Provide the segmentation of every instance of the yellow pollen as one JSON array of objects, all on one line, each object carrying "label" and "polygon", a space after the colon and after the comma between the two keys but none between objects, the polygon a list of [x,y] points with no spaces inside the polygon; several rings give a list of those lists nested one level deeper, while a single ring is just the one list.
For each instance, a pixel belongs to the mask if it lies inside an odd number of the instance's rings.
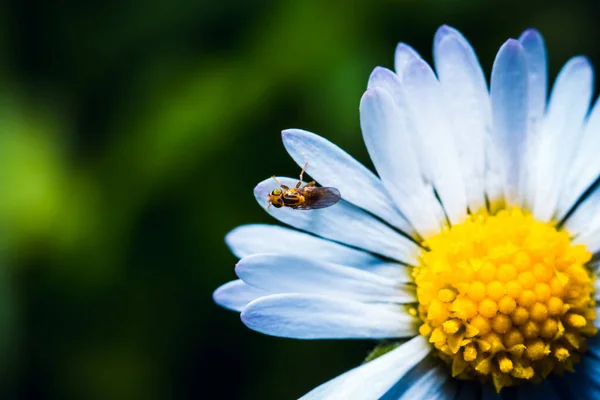
[{"label": "yellow pollen", "polygon": [[530,339],[534,339],[538,337],[539,333],[539,325],[535,322],[531,320],[529,320],[529,321],[525,323],[521,329],[523,334],[525,338]]},{"label": "yellow pollen", "polygon": [[472,343],[468,343],[465,347],[463,357],[464,361],[471,362],[469,361],[474,361],[477,357],[477,350],[474,344]]},{"label": "yellow pollen", "polygon": [[500,314],[493,318],[492,323],[493,330],[498,333],[504,334],[505,333],[509,331],[512,327],[512,322],[509,316],[501,314]]},{"label": "yellow pollen", "polygon": [[498,308],[501,313],[508,315],[510,315],[516,308],[517,307],[516,302],[513,298],[505,296],[498,303]]},{"label": "yellow pollen", "polygon": [[448,303],[453,302],[456,296],[455,292],[449,289],[443,289],[438,292],[438,299],[444,303]]},{"label": "yellow pollen", "polygon": [[545,304],[541,303],[538,302],[533,305],[530,310],[530,318],[535,321],[542,321],[546,320],[548,312],[547,310],[547,306]]},{"label": "yellow pollen", "polygon": [[508,296],[514,299],[517,299],[522,291],[522,288],[519,282],[515,280],[514,280],[507,283],[506,283],[505,287],[507,296]]},{"label": "yellow pollen", "polygon": [[524,325],[529,319],[529,314],[528,310],[521,306],[519,306],[511,313],[511,317],[513,321],[514,324],[520,326],[520,325]]},{"label": "yellow pollen", "polygon": [[568,349],[564,347],[556,346],[553,352],[554,355],[558,360],[562,362],[568,359],[570,355],[570,353]]},{"label": "yellow pollen", "polygon": [[518,299],[519,306],[520,305],[526,308],[533,306],[536,300],[536,296],[534,292],[531,290],[523,290],[519,296]]},{"label": "yellow pollen", "polygon": [[486,297],[486,286],[483,282],[479,281],[474,281],[469,287],[467,294],[470,299],[476,302],[478,302],[482,300]]},{"label": "yellow pollen", "polygon": [[444,332],[449,335],[455,334],[462,326],[462,322],[458,320],[454,319],[455,320],[449,320],[445,322],[442,324]]},{"label": "yellow pollen", "polygon": [[474,379],[493,382],[497,390],[528,381],[539,382],[553,372],[571,370],[586,348],[586,339],[596,334],[593,322],[595,318],[594,277],[586,267],[592,256],[583,245],[571,245],[569,233],[557,230],[552,224],[537,221],[530,215],[515,207],[510,210],[501,210],[494,215],[480,213],[469,216],[465,222],[453,226],[426,240],[419,266],[412,269],[419,305],[415,307],[422,322],[418,333],[428,338],[440,358],[451,366],[453,375],[460,379]]},{"label": "yellow pollen", "polygon": [[506,374],[513,370],[513,364],[511,360],[507,357],[506,353],[502,353],[497,356],[500,371]]},{"label": "yellow pollen", "polygon": [[569,326],[575,328],[582,328],[586,326],[587,324],[587,320],[583,316],[576,314],[567,314],[563,320]]}]

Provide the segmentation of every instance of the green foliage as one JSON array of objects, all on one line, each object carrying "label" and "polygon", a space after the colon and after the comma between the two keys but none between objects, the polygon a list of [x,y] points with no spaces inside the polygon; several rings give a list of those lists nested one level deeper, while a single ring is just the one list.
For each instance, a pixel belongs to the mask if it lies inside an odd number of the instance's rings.
[{"label": "green foliage", "polygon": [[406,341],[383,341],[378,344],[367,356],[364,361],[366,363],[372,361],[385,354],[395,349]]}]

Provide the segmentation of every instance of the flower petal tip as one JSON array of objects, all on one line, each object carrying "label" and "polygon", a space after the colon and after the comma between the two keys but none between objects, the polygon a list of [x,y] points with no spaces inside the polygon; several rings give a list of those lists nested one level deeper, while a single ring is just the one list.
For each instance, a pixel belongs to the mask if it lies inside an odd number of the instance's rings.
[{"label": "flower petal tip", "polygon": [[254,300],[248,304],[246,306],[240,313],[240,320],[249,328],[259,332],[268,334],[262,330],[258,329],[261,324],[256,322],[261,318],[260,312],[256,311],[253,306],[257,303],[261,304],[260,303],[262,298]]},{"label": "flower petal tip", "polygon": [[369,83],[371,83],[371,82],[374,78],[387,73],[389,70],[386,68],[380,66],[376,66],[371,73],[369,77]]},{"label": "flower petal tip", "polygon": [[541,34],[537,29],[533,28],[527,28],[520,36],[518,40],[522,42],[530,40],[543,40],[543,38]]},{"label": "flower petal tip", "polygon": [[282,130],[281,134],[283,139],[284,139],[295,136],[302,135],[308,133],[307,131],[300,129],[294,128],[290,128],[288,129]]},{"label": "flower petal tip", "polygon": [[381,98],[386,96],[391,97],[386,90],[378,86],[372,86],[367,89],[363,95],[361,99],[359,109],[362,110],[369,104],[373,104],[381,100]]},{"label": "flower petal tip", "polygon": [[443,25],[438,28],[438,29],[435,34],[434,39],[434,44],[436,44],[440,42],[445,38],[449,36],[457,36],[462,37],[462,35],[459,31],[452,27],[448,25]]},{"label": "flower petal tip", "polygon": [[504,42],[499,51],[500,53],[504,49],[507,51],[523,51],[523,46],[517,39],[511,38]]},{"label": "flower petal tip", "polygon": [[282,138],[285,144],[285,141],[293,138],[311,136],[316,134],[314,134],[305,130],[295,128],[292,128],[284,130],[281,132]]},{"label": "flower petal tip", "polygon": [[591,69],[592,68],[592,64],[590,60],[587,56],[581,55],[572,58],[569,62],[573,68],[587,68]]},{"label": "flower petal tip", "polygon": [[397,75],[392,71],[386,68],[377,66],[372,72],[369,78],[367,87],[369,89],[377,87],[381,88],[384,87],[388,87],[391,83],[391,86],[395,84],[391,81],[396,81],[396,84],[399,83]]}]

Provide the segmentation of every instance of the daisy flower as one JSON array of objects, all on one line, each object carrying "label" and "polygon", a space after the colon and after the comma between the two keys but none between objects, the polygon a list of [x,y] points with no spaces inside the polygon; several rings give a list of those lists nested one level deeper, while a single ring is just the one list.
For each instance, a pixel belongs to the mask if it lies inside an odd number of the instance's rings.
[{"label": "daisy flower", "polygon": [[[266,211],[292,229],[271,225],[243,225],[227,235],[226,242],[240,259],[235,271],[239,278],[217,289],[213,297],[218,304],[241,313],[241,320],[250,328],[269,335],[300,339],[373,339],[383,341],[363,364],[313,389],[302,399],[409,399],[534,398],[555,399],[600,397],[600,342],[596,336],[597,271],[593,256],[600,251],[600,193],[595,182],[600,174],[600,106],[589,109],[593,91],[593,70],[586,57],[574,57],[562,68],[548,97],[546,48],[541,34],[529,29],[517,39],[509,39],[500,47],[493,65],[489,87],[474,50],[457,30],[444,26],[436,32],[433,49],[435,71],[409,46],[401,42],[395,52],[395,71],[377,67],[369,78],[367,90],[360,102],[360,123],[366,147],[377,171],[377,176],[337,146],[313,133],[295,129],[282,132],[284,146],[300,167],[308,162],[307,171],[320,185],[339,189],[343,200],[327,209],[307,211],[271,207]],[[260,206],[266,207],[269,193],[279,186],[272,178],[259,183],[253,192]],[[294,186],[296,179],[279,177],[284,185]]]}]

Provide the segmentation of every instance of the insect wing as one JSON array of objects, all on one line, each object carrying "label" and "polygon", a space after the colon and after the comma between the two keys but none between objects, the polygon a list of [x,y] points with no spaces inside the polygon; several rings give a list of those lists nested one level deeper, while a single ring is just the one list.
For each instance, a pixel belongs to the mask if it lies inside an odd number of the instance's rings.
[{"label": "insect wing", "polygon": [[310,187],[302,189],[303,193],[307,201],[302,205],[297,207],[297,209],[308,210],[325,208],[333,205],[341,199],[341,195],[338,189],[331,187]]}]

